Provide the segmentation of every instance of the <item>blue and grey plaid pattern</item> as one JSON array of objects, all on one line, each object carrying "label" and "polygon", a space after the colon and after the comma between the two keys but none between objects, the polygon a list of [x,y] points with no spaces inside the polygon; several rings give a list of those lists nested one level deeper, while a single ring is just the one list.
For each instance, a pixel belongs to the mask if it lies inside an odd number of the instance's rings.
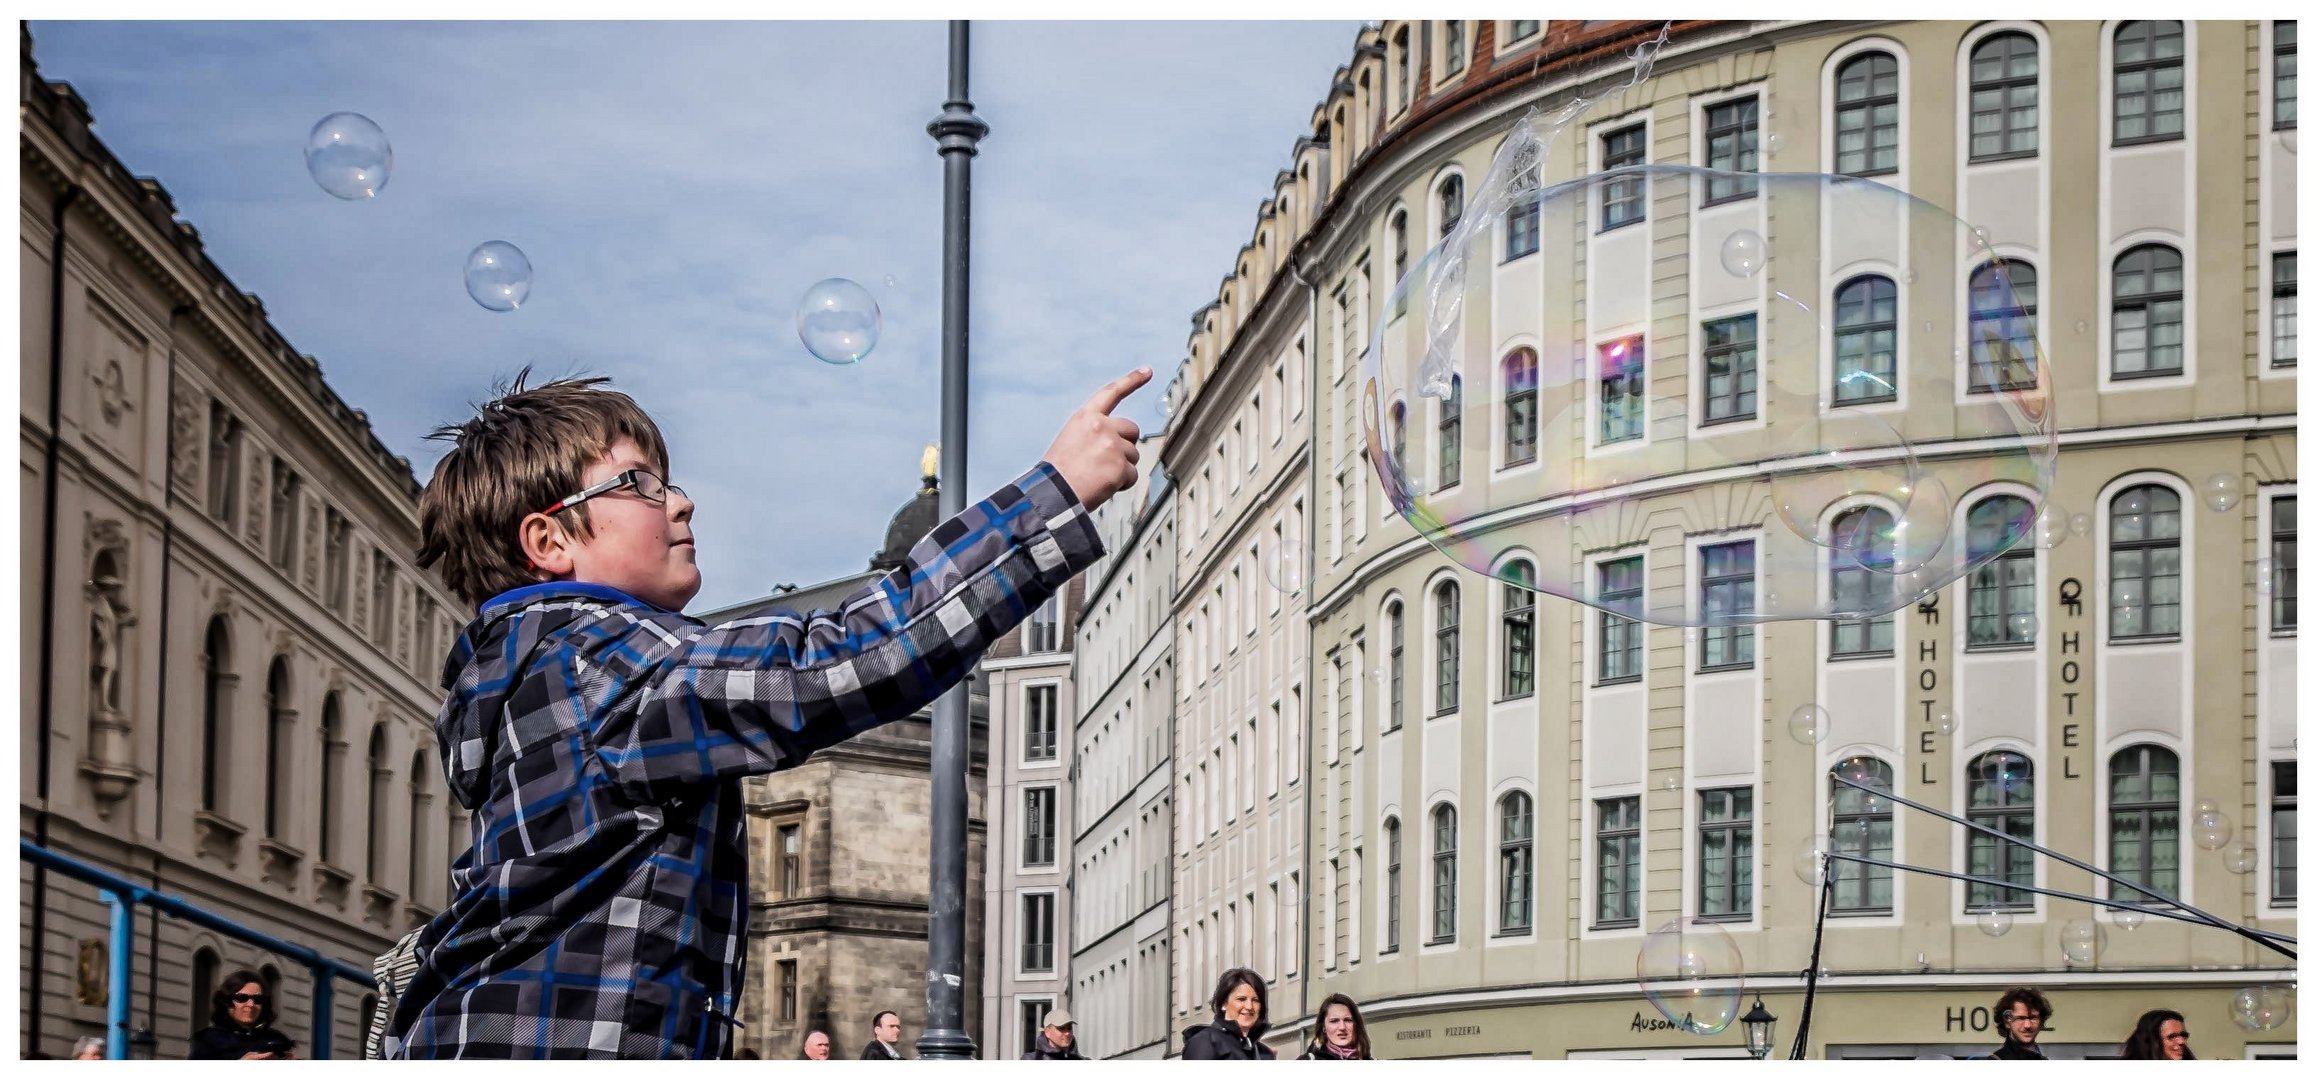
[{"label": "blue and grey plaid pattern", "polygon": [[472,814],[473,847],[453,864],[453,902],[419,933],[419,968],[396,1007],[381,1049],[386,1058],[724,1057],[742,988],[748,881],[741,777],[797,766],[815,751],[916,711],[962,679],[990,645],[1102,554],[1090,517],[1050,465],[1043,465],[937,527],[911,550],[906,563],[828,612],[764,614],[710,627],[595,584],[551,583],[517,589],[490,600],[446,660],[448,698],[436,724],[453,791]]}]

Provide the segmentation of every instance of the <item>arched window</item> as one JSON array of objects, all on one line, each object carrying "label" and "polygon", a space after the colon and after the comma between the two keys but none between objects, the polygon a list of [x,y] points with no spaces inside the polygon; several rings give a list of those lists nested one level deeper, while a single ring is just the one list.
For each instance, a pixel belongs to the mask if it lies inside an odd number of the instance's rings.
[{"label": "arched window", "polygon": [[[1839,853],[1892,861],[1894,826],[1894,805],[1890,800],[1831,782],[1830,850]],[[1849,915],[1888,914],[1893,906],[1893,880],[1890,868],[1854,863],[1831,863],[1829,869],[1836,877],[1831,913]],[[1890,791],[1894,772],[1886,762],[1870,758],[1836,767],[1852,778]]]},{"label": "arched window", "polygon": [[[1832,601],[1836,611],[1851,613],[1872,611],[1889,605],[1894,583],[1896,531],[1893,515],[1879,506],[1859,506],[1839,514],[1832,523],[1829,553]],[[1889,656],[1894,648],[1895,619],[1888,613],[1869,618],[1848,618],[1831,621],[1831,657]]]},{"label": "arched window", "polygon": [[[2023,841],[2035,842],[2033,765],[2025,756],[2009,751],[1993,751],[1976,757],[1967,769],[1967,813],[1969,821]],[[2033,850],[1973,830],[1967,836],[1969,874],[2024,885],[2034,885]],[[2032,893],[1972,883],[1968,886],[1967,911],[2024,910],[2032,907]]]},{"label": "arched window", "polygon": [[340,704],[338,694],[333,692],[325,697],[321,718],[322,763],[317,787],[319,827],[318,858],[321,863],[332,865],[337,854],[337,831],[340,819],[338,800],[343,797],[339,786],[343,771],[345,746]]},{"label": "arched window", "polygon": [[1500,700],[1509,700],[1533,696],[1535,687],[1535,599],[1533,566],[1525,561],[1516,561],[1507,565],[1504,572],[1509,580],[1501,584],[1502,620],[1502,679]]},{"label": "arched window", "polygon": [[1897,289],[1890,278],[1880,275],[1863,275],[1845,281],[1835,293],[1835,404],[1847,404],[1894,401],[1897,394],[1896,352],[1897,332]]},{"label": "arched window", "polygon": [[1397,96],[1397,109],[1405,111],[1411,100],[1413,77],[1413,65],[1409,29],[1403,26],[1394,37],[1393,51],[1395,69],[1394,78]]},{"label": "arched window", "polygon": [[2127,251],[2114,262],[2111,338],[2114,377],[2119,379],[2176,375],[2183,371],[2185,330],[2184,276],[2182,259],[2177,250],[2164,244],[2142,244]]},{"label": "arched window", "polygon": [[1526,932],[1533,926],[1533,860],[1534,804],[1527,794],[1515,791],[1507,794],[1499,802],[1500,931],[1508,933]]},{"label": "arched window", "polygon": [[192,960],[189,998],[190,1012],[187,1038],[211,1025],[212,995],[223,976],[221,958],[217,952],[205,946],[196,949]]},{"label": "arched window", "polygon": [[1504,438],[1504,457],[1507,467],[1531,463],[1537,459],[1538,437],[1538,360],[1535,350],[1523,347],[1507,355],[1502,363],[1502,374],[1506,391]]},{"label": "arched window", "polygon": [[1458,585],[1453,580],[1442,582],[1434,591],[1436,681],[1435,686],[1435,716],[1454,713],[1459,707],[1460,666],[1459,659],[1459,621],[1460,609]]},{"label": "arched window", "polygon": [[1836,124],[1835,139],[1836,173],[1859,177],[1896,173],[1900,127],[1898,62],[1890,53],[1873,50],[1850,58],[1838,70],[1836,80]]},{"label": "arched window", "polygon": [[290,709],[290,688],[286,657],[276,657],[269,670],[266,693],[265,795],[264,836],[280,839],[289,798],[289,761],[294,738],[294,714]]},{"label": "arched window", "polygon": [[367,879],[371,885],[383,888],[387,849],[391,835],[391,827],[388,821],[391,777],[391,771],[387,756],[387,738],[383,724],[373,727],[369,742],[367,758],[370,782],[366,811],[369,832],[365,867]]},{"label": "arched window", "polygon": [[2111,639],[2177,637],[2181,629],[2181,506],[2178,494],[2163,485],[2144,484],[2120,492],[2112,502],[2109,544],[2109,627]]},{"label": "arched window", "polygon": [[1388,706],[1386,731],[1398,731],[1404,723],[1405,629],[1404,605],[1395,599],[1388,607],[1386,613],[1388,640]]},{"label": "arched window", "polygon": [[2031,645],[2036,639],[2035,574],[2034,546],[2026,537],[2034,522],[2029,502],[2020,496],[1998,495],[1977,502],[1967,516],[1966,559],[1974,565],[1968,584],[1968,643],[1973,648]]},{"label": "arched window", "polygon": [[430,819],[431,787],[426,752],[422,749],[413,754],[408,781],[408,794],[410,809],[410,847],[408,858],[406,895],[414,903],[431,903],[434,893],[430,883],[438,876],[437,867],[431,856],[431,845],[428,832],[422,824]]},{"label": "arched window", "polygon": [[1438,191],[1439,236],[1446,237],[1460,221],[1464,208],[1464,185],[1461,175],[1452,175],[1443,182]]},{"label": "arched window", "polygon": [[1459,484],[1461,476],[1461,375],[1452,375],[1449,394],[1441,399],[1438,428],[1440,444],[1438,450],[1439,482],[1436,488],[1443,490]]},{"label": "arched window", "polygon": [[1395,952],[1400,946],[1402,891],[1402,839],[1399,819],[1395,816],[1386,819],[1384,826],[1386,846],[1386,918],[1384,952]]},{"label": "arched window", "polygon": [[[2119,878],[2142,885],[2166,896],[2178,895],[2180,874],[2179,813],[2179,763],[2176,754],[2157,745],[2138,745],[2119,751],[2111,760],[2109,871]],[[2126,885],[2113,886],[2112,898],[2132,902],[2162,902],[2158,896]]]},{"label": "arched window", "polygon": [[2025,32],[2012,31],[1989,35],[1973,48],[1970,61],[1971,125],[1970,155],[1973,163],[2034,157],[2039,149],[2038,52],[2035,40]]},{"label": "arched window", "polygon": [[1390,409],[1391,460],[1402,477],[1407,476],[1407,406],[1405,400],[1394,400]]},{"label": "arched window", "polygon": [[222,813],[225,793],[224,773],[226,768],[225,739],[230,726],[233,691],[237,679],[231,672],[230,639],[225,616],[212,618],[208,628],[202,660],[204,680],[202,743],[202,808],[214,813]]},{"label": "arched window", "polygon": [[1461,20],[1445,20],[1444,25],[1444,69],[1447,77],[1453,77],[1463,71],[1466,65],[1465,21]]},{"label": "arched window", "polygon": [[1975,393],[2033,388],[2037,384],[2039,350],[2034,334],[2034,321],[2037,311],[2037,274],[2033,265],[2024,261],[1998,259],[1983,264],[1973,272],[1970,282],[1969,339],[1971,361],[1970,390]]},{"label": "arched window", "polygon": [[1455,941],[1457,929],[1457,815],[1453,805],[1443,804],[1432,812],[1433,907],[1432,932],[1429,944],[1440,944]]},{"label": "arched window", "polygon": [[2183,137],[2186,93],[2184,77],[2184,27],[2180,21],[2134,21],[2121,24],[2116,31],[2113,60],[2114,97],[2113,120],[2115,145],[2177,140]]},{"label": "arched window", "polygon": [[1395,319],[1405,314],[1408,304],[1408,294],[1399,287],[1406,277],[1409,254],[1408,216],[1405,209],[1398,209],[1393,214],[1389,225],[1392,263],[1392,273],[1390,289],[1395,296],[1393,315]]}]

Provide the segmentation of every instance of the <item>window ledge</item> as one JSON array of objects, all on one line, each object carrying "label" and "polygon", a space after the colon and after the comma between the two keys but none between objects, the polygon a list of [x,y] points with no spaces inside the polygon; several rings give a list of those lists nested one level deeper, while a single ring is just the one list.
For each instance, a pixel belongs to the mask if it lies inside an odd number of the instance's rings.
[{"label": "window ledge", "polygon": [[1699,674],[1713,674],[1749,670],[1754,666],[1751,661],[1698,667],[1695,672]]},{"label": "window ledge", "polygon": [[1894,913],[1892,908],[1830,908],[1828,914],[1830,918],[1855,918],[1888,917]]},{"label": "window ledge", "polygon": [[1965,652],[1973,654],[1990,653],[1996,654],[2033,652],[2036,642],[1999,642],[1966,644]]},{"label": "window ledge", "polygon": [[[1882,650],[1880,651],[1858,651],[1839,653],[1830,653],[1826,660],[1830,663],[1863,660],[1886,660],[1895,657],[1895,650]],[[1877,616],[1877,620],[1889,617],[1887,616]]]},{"label": "window ledge", "polygon": [[2184,368],[2147,370],[2133,372],[2111,372],[2111,381],[2137,381],[2170,378],[2181,378],[2185,376]]},{"label": "window ledge", "polygon": [[1623,676],[1598,680],[1592,685],[1596,688],[1635,684],[1642,681],[1643,676],[1639,674]]},{"label": "window ledge", "polygon": [[1882,404],[1891,404],[1897,402],[1897,394],[1883,394],[1885,395],[1839,398],[1831,403],[1831,408],[1840,408],[1852,406]]},{"label": "window ledge", "polygon": [[2033,160],[2040,156],[2040,150],[2026,150],[2022,151],[2011,151],[1982,155],[1976,155],[1970,158],[1969,164],[1974,165],[1999,163],[2026,160]]},{"label": "window ledge", "polygon": [[1709,208],[1754,199],[1757,193],[1754,189],[1745,192],[1722,196],[1717,198],[1709,198],[1701,204],[1701,208]]},{"label": "window ledge", "polygon": [[1719,417],[1710,417],[1702,419],[1698,425],[1701,429],[1756,420],[1757,414],[1749,413]]},{"label": "window ledge", "polygon": [[1753,920],[1753,912],[1714,914],[1701,914],[1694,917],[1701,921],[1720,923],[1746,923]]},{"label": "window ledge", "polygon": [[1592,925],[1589,929],[1595,931],[1609,931],[1638,929],[1639,925],[1638,920],[1621,920],[1601,922]]},{"label": "window ledge", "polygon": [[1638,225],[1646,223],[1648,217],[1644,216],[1621,222],[1601,225],[1596,231],[1595,235],[1601,235]]},{"label": "window ledge", "polygon": [[2177,644],[2182,640],[2179,634],[2170,634],[2166,635],[2152,635],[2125,637],[2110,636],[2107,643],[2110,647],[2169,644]]},{"label": "window ledge", "polygon": [[2110,143],[2111,148],[2118,148],[2144,146],[2185,141],[2185,134],[2165,134],[2138,137],[2129,139],[2115,138]]}]

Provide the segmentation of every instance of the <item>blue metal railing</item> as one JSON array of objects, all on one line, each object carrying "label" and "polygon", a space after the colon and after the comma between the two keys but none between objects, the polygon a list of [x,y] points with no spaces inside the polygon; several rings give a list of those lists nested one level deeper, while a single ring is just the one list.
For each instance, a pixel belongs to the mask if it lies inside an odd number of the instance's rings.
[{"label": "blue metal railing", "polygon": [[334,978],[343,978],[374,991],[377,982],[370,972],[303,946],[249,928],[175,897],[154,891],[129,880],[20,838],[20,854],[25,860],[99,887],[101,899],[111,908],[108,995],[107,1058],[128,1058],[129,1040],[131,965],[134,947],[132,924],[133,908],[142,903],[174,918],[221,933],[305,964],[313,977],[311,1058],[329,1059]]}]

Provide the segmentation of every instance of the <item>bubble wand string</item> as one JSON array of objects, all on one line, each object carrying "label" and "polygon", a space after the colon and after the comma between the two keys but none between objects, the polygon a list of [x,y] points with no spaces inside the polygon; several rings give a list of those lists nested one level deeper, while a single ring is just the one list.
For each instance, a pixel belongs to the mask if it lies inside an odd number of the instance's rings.
[{"label": "bubble wand string", "polygon": [[[1912,872],[1996,888],[2073,900],[2114,910],[2131,911],[2193,924],[2243,933],[2289,957],[2297,959],[2295,953],[2274,943],[2298,944],[2295,937],[2277,932],[2207,920],[2181,911],[2112,899],[2104,899],[2059,889],[2023,884],[1964,873],[1839,852],[1826,852],[1823,859]],[[2140,892],[2139,886],[2129,886]]]},{"label": "bubble wand string", "polygon": [[1810,962],[1804,974],[1805,994],[1802,1013],[1798,1022],[1790,1060],[1804,1060],[1808,1044],[1810,1024],[1814,1009],[1815,995],[1821,964],[1821,953],[1836,875],[1830,864],[1823,875],[1815,924]]}]

